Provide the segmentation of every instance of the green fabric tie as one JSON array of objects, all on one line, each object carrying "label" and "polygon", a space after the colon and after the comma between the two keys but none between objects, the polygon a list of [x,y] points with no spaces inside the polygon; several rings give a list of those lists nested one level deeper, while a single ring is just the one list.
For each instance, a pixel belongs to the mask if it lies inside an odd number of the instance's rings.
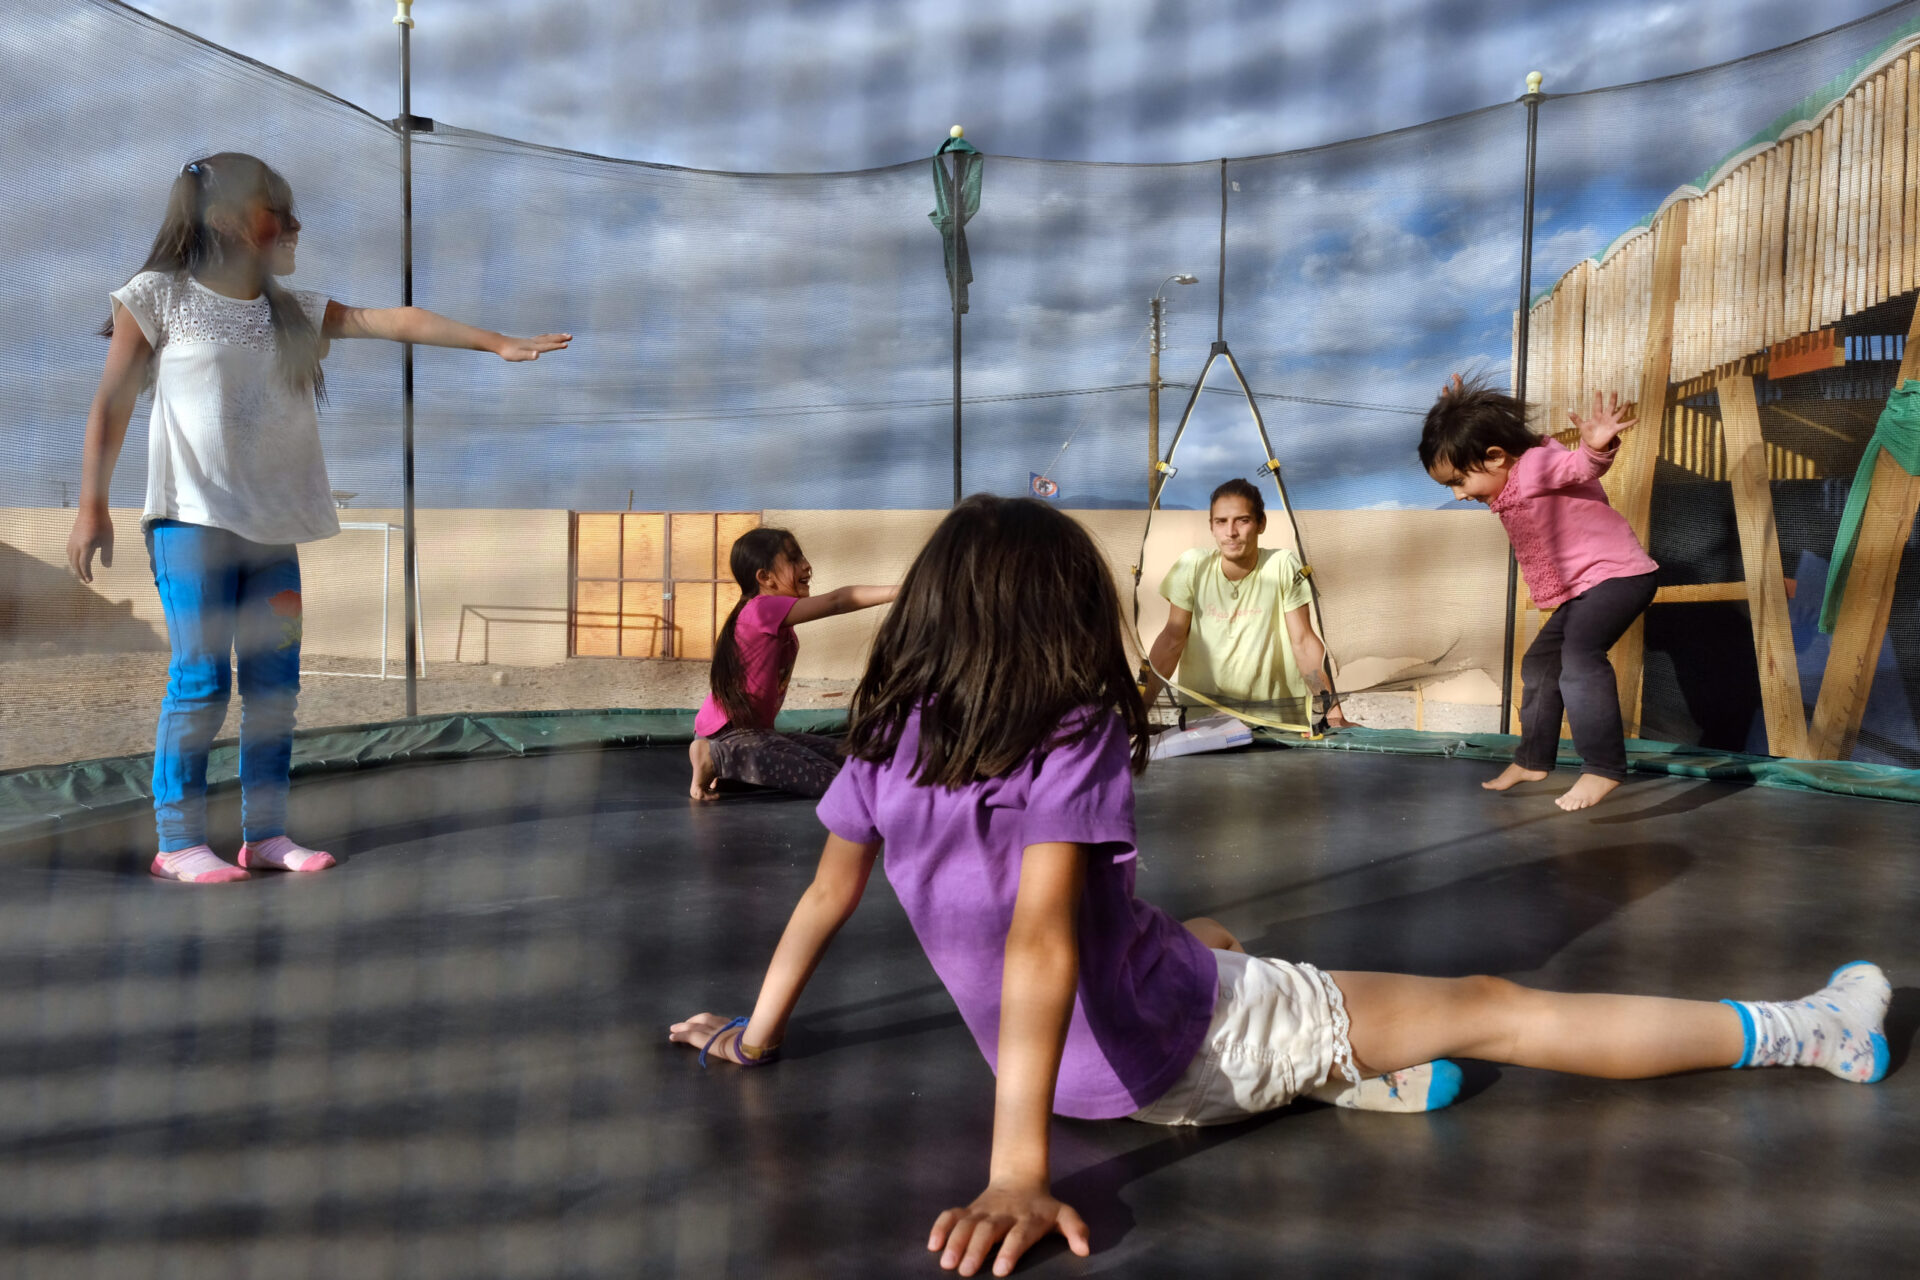
[{"label": "green fabric tie", "polygon": [[1822,633],[1832,633],[1837,622],[1861,522],[1866,508],[1878,456],[1883,447],[1908,475],[1920,475],[1920,381],[1905,380],[1891,394],[1857,470],[1837,533],[1818,626]]}]

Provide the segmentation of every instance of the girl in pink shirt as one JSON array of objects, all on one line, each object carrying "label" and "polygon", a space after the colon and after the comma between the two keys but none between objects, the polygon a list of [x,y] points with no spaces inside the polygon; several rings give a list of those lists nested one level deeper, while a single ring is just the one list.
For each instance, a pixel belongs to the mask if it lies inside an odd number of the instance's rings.
[{"label": "girl in pink shirt", "polygon": [[1879,968],[1862,962],[1839,969],[1818,997],[1785,1005],[1546,993],[1490,977],[1447,979],[1321,969],[1248,955],[1227,928],[1207,918],[1182,923],[1133,895],[1137,858],[1131,778],[1146,766],[1147,713],[1125,648],[1113,573],[1085,529],[1042,501],[974,496],[947,516],[909,570],[854,696],[847,762],[818,808],[829,834],[816,873],[778,944],[750,1019],[702,1013],[670,1027],[670,1039],[742,1068],[775,1062],[790,1014],[832,939],[857,906],[884,844],[886,875],[931,963],[997,1078],[988,1185],[969,1205],[940,1213],[927,1241],[944,1267],[972,1277],[998,1247],[993,1274],[1008,1275],[1023,1252],[1054,1230],[1082,1257],[1091,1245],[1079,1213],[1051,1196],[1049,1114],[1174,1125],[1229,1123],[1305,1096],[1361,1109],[1413,1112],[1448,1105],[1460,1087],[1451,1054],[1613,1078],[1634,1078],[1720,1066],[1817,1065],[1844,1079],[1869,1083],[1885,1073],[1888,1051],[1882,1028],[1891,988]]},{"label": "girl in pink shirt", "polygon": [[1547,777],[1557,761],[1560,723],[1564,712],[1583,763],[1581,777],[1555,802],[1565,811],[1587,808],[1605,797],[1626,778],[1627,762],[1617,683],[1607,652],[1652,602],[1657,567],[1598,483],[1616,456],[1618,434],[1634,424],[1621,416],[1616,396],[1603,407],[1598,392],[1590,416],[1569,415],[1581,434],[1578,450],[1532,433],[1521,402],[1479,381],[1464,382],[1457,374],[1427,415],[1418,454],[1429,474],[1460,498],[1481,501],[1498,515],[1512,542],[1514,553],[1536,605],[1553,611],[1522,661],[1521,738],[1510,767],[1482,786],[1497,791]]},{"label": "girl in pink shirt", "polygon": [[817,799],[824,794],[841,766],[838,741],[825,735],[775,732],[773,725],[784,699],[799,648],[795,625],[892,601],[896,587],[847,586],[817,597],[810,595],[811,567],[791,532],[765,526],[740,536],[732,547],[729,567],[743,594],[717,636],[710,678],[710,691],[696,715],[694,740],[689,749],[694,774],[689,793],[694,800],[714,799],[720,779],[734,779]]}]

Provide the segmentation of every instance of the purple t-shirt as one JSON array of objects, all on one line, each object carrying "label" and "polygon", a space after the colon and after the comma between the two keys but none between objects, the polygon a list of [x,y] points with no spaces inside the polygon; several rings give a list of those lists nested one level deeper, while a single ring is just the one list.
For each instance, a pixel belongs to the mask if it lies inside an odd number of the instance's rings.
[{"label": "purple t-shirt", "polygon": [[[1087,866],[1078,920],[1079,985],[1060,1065],[1053,1108],[1059,1115],[1100,1120],[1128,1115],[1160,1097],[1190,1064],[1211,1024],[1218,974],[1212,953],[1171,916],[1133,896],[1137,855],[1128,738],[1121,718],[1110,711],[1092,733],[1074,744],[1037,749],[1006,775],[951,789],[917,784],[910,776],[918,745],[918,715],[909,719],[890,762],[848,760],[817,809],[828,830],[857,844],[885,840],[883,867],[926,953],[991,1067],[996,1067],[1005,943],[1013,915],[1024,848],[1040,842],[1075,842],[1086,846]],[[1077,715],[1063,724],[1063,735],[1082,720]]]},{"label": "purple t-shirt", "polygon": [[[759,595],[746,602],[736,620],[734,638],[740,654],[744,688],[757,723],[749,727],[770,729],[783,703],[799,647],[795,630],[786,620],[798,598],[784,595]],[[729,723],[729,716],[710,691],[696,714],[695,735],[709,738]]]}]

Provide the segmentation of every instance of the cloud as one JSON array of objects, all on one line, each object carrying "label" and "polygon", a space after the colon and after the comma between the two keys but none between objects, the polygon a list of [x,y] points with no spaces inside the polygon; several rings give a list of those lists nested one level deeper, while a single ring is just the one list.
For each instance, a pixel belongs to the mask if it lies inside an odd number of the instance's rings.
[{"label": "cloud", "polygon": [[[528,367],[439,350],[419,353],[422,497],[449,505],[591,507],[633,487],[638,501],[671,506],[943,505],[951,487],[947,295],[925,158],[840,176],[740,176],[570,155],[443,128],[416,146],[416,286],[422,304],[503,331],[573,330],[575,349]],[[1319,5],[1298,24],[1140,5],[983,8],[901,4],[880,24],[869,6],[593,6],[564,18],[500,0],[422,7],[420,112],[551,141],[746,169],[841,168],[924,153],[952,118],[984,121],[983,140],[1105,156],[1200,155],[1317,141],[1430,101],[1447,68],[1470,90],[1540,25],[1520,10]],[[0,210],[0,233],[16,254],[0,336],[14,356],[0,372],[18,463],[0,478],[0,501],[41,502],[69,476],[104,345],[86,336],[152,236],[166,183],[184,157],[220,146],[256,150],[287,170],[306,220],[299,283],[366,306],[398,302],[397,142],[376,120],[108,5],[20,11],[0,25],[23,184]],[[1410,462],[1419,413],[1448,372],[1471,364],[1504,371],[1517,288],[1521,111],[1511,106],[1396,134],[1232,164],[1224,330],[1256,393],[1339,402],[1261,401],[1274,445],[1301,506],[1433,505],[1432,483]],[[966,393],[997,397],[1143,383],[1148,296],[1173,271],[1199,272],[1200,286],[1169,290],[1164,378],[1191,381],[1215,336],[1220,168],[1213,160],[1145,167],[993,158],[972,240],[977,281],[964,335]],[[1630,92],[1552,102],[1544,134],[1535,281],[1544,286],[1718,156],[1719,140],[1767,118],[1843,62],[1866,36],[1846,34],[1768,62],[1769,76],[1729,71]],[[981,402],[966,408],[967,484],[1013,492],[1045,468],[1072,494],[1120,500],[1144,495],[1146,395],[1139,390]],[[227,7],[170,1],[155,8],[362,102],[390,101],[394,29],[345,4]],[[376,344],[336,343],[323,434],[336,481],[374,503],[397,497],[395,354]],[[1249,472],[1263,460],[1241,408],[1206,395],[1178,479]],[[137,415],[114,494],[138,497],[143,422]],[[1166,394],[1163,441],[1184,398]]]}]

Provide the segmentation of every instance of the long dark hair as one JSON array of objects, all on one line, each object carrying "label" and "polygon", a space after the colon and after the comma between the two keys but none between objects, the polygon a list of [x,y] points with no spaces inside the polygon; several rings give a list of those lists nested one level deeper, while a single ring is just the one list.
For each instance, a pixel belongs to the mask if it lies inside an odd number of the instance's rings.
[{"label": "long dark hair", "polygon": [[[160,228],[140,272],[188,273],[197,277],[236,249],[240,241],[216,226],[216,215],[245,219],[254,204],[264,204],[287,228],[298,229],[290,186],[280,174],[260,159],[243,153],[222,152],[187,163],[173,181]],[[325,398],[324,375],[321,365],[321,335],[298,301],[276,282],[262,257],[257,284],[266,297],[275,334],[277,366],[289,385],[297,389],[311,388],[317,400]],[[113,335],[111,315],[99,331],[102,337]]]},{"label": "long dark hair", "polygon": [[792,562],[803,557],[793,533],[781,528],[760,527],[741,534],[732,546],[728,566],[742,593],[717,635],[710,671],[710,690],[733,726],[768,728],[754,723],[754,712],[745,690],[744,667],[735,636],[736,622],[745,605],[760,594],[759,572],[773,570],[777,557],[784,552]]},{"label": "long dark hair", "polygon": [[1478,375],[1464,379],[1456,377],[1443,391],[1426,415],[1418,451],[1422,466],[1430,472],[1442,461],[1456,473],[1482,469],[1490,449],[1499,448],[1511,459],[1542,443],[1528,425],[1525,406],[1514,396],[1494,388],[1486,378]]},{"label": "long dark hair", "polygon": [[[913,776],[924,785],[957,786],[1007,773],[1038,747],[1077,739],[1098,729],[1106,711],[1118,710],[1133,741],[1132,768],[1144,770],[1148,748],[1146,710],[1122,641],[1119,600],[1108,564],[1082,526],[1042,501],[974,495],[945,517],[909,569],[852,698],[848,755],[871,761],[891,760],[908,717],[919,709],[919,742]],[[1084,707],[1092,712],[1069,738],[1057,737],[1063,720]]]}]

